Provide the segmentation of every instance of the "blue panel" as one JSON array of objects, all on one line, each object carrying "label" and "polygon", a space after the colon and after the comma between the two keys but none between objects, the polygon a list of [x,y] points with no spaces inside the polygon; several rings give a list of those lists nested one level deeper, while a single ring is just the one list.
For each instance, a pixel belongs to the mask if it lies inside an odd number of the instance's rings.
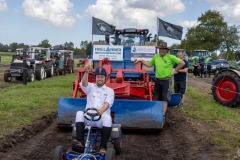
[{"label": "blue panel", "polygon": [[125,66],[124,68],[127,69],[135,69],[135,66],[133,61],[126,61],[124,62]]},{"label": "blue panel", "polygon": [[111,72],[110,77],[112,78],[116,78],[117,72]]},{"label": "blue panel", "polygon": [[123,72],[124,79],[125,78],[140,78],[141,77],[141,73],[139,72]]},{"label": "blue panel", "polygon": [[113,69],[123,69],[124,67],[124,62],[122,61],[110,61],[110,63]]},{"label": "blue panel", "polygon": [[[113,106],[111,107],[111,111],[114,112],[114,117],[115,123],[123,125],[122,126],[122,128],[148,129],[161,129],[163,126],[163,102],[161,101],[157,101],[135,100],[122,100],[116,99],[114,102]],[[75,115],[78,110],[84,110],[86,105],[86,99],[80,98],[61,98],[59,99],[58,110],[58,119],[57,121],[58,125],[63,125],[70,126],[75,120]]]},{"label": "blue panel", "polygon": [[124,60],[131,60],[131,47],[129,46],[124,46],[123,49],[123,54]]}]

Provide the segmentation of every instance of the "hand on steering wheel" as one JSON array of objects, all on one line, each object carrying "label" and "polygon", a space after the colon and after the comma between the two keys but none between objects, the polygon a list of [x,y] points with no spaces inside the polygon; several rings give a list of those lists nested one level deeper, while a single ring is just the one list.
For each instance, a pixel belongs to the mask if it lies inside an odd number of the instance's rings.
[{"label": "hand on steering wheel", "polygon": [[[92,107],[91,108],[87,108],[84,112],[84,117],[88,120],[90,121],[92,118],[92,121],[97,121],[101,119],[101,114],[99,114],[97,109]],[[89,115],[91,118],[91,119],[88,117]],[[95,119],[93,118],[98,117]]]}]

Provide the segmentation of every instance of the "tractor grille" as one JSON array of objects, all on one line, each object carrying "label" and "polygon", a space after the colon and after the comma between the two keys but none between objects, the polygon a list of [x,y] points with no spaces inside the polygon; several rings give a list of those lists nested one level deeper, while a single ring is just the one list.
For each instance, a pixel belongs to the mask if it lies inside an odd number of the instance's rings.
[{"label": "tractor grille", "polygon": [[10,68],[11,69],[22,69],[23,65],[23,63],[11,63]]}]

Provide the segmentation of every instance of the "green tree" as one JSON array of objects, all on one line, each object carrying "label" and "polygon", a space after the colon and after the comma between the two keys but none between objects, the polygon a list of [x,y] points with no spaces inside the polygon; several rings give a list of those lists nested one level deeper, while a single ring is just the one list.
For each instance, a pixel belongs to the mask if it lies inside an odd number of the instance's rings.
[{"label": "green tree", "polygon": [[18,47],[18,43],[14,42],[10,44],[10,48],[13,53]]},{"label": "green tree", "polygon": [[87,45],[86,51],[86,55],[91,55],[91,50],[92,42],[90,41]]},{"label": "green tree", "polygon": [[37,45],[39,47],[50,48],[52,46],[48,43],[50,42],[46,39],[42,41],[40,41],[42,42]]},{"label": "green tree", "polygon": [[217,53],[213,52],[211,56],[212,59],[215,60],[216,60],[218,56],[217,57]]},{"label": "green tree", "polygon": [[64,45],[64,49],[69,50],[74,50],[74,46],[73,42],[65,42]]},{"label": "green tree", "polygon": [[238,26],[232,25],[234,26],[229,26],[225,28],[224,33],[224,37],[223,41],[221,45],[221,50],[226,50],[227,53],[225,54],[232,54],[229,56],[230,60],[234,60],[234,55],[233,51],[237,49],[239,45],[239,41],[240,37],[238,36],[239,34],[239,30],[240,26]]},{"label": "green tree", "polygon": [[86,40],[85,41],[81,41],[80,46],[80,48],[82,48],[86,50],[87,46],[89,42]]},{"label": "green tree", "polygon": [[187,48],[191,50],[201,49],[205,49],[211,51],[211,52],[219,49],[223,41],[224,36],[224,32],[223,32],[227,26],[227,24],[224,20],[223,16],[217,11],[213,11],[209,10],[203,14],[202,15],[202,16],[198,18],[198,22],[199,24],[195,27],[188,29],[186,36],[186,40]]}]

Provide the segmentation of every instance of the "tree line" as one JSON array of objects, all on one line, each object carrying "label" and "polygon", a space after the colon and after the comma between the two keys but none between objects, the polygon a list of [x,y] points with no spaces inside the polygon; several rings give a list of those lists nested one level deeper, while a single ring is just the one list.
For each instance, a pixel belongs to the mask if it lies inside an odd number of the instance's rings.
[{"label": "tree line", "polygon": [[0,52],[6,52],[11,51],[9,52],[14,52],[17,50],[15,49],[22,48],[37,47],[41,47],[54,49],[65,50],[69,50],[74,51],[74,54],[83,54],[90,55],[91,51],[91,48],[92,42],[86,41],[81,41],[80,44],[80,48],[75,47],[73,42],[66,42],[63,44],[53,46],[48,42],[50,41],[46,39],[44,40],[43,40],[37,45],[30,46],[30,45],[22,43],[18,43],[14,42],[10,44],[9,45],[0,43]]}]

